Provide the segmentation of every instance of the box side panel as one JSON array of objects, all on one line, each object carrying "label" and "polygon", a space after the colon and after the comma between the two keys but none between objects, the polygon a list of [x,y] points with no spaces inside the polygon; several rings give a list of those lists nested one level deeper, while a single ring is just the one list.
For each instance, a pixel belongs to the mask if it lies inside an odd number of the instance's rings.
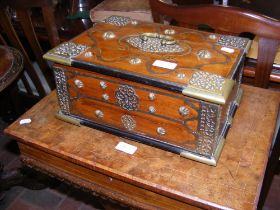
[{"label": "box side panel", "polygon": [[244,58],[243,58],[240,63],[234,75],[233,74],[233,79],[236,81],[231,93],[225,105],[220,106],[220,114],[221,112],[219,123],[220,121],[218,137],[219,139],[226,138],[227,133],[232,123],[232,120],[239,105],[242,95],[242,90],[240,86],[241,84],[243,69],[244,62]]}]

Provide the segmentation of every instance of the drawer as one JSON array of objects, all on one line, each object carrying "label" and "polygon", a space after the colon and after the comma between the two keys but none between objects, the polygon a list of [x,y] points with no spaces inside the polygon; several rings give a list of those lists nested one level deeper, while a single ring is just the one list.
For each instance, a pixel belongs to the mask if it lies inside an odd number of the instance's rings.
[{"label": "drawer", "polygon": [[197,120],[200,107],[200,104],[198,100],[188,98],[180,94],[163,90],[153,87],[111,77],[89,72],[83,70],[71,68],[72,71],[67,70],[66,74],[68,74],[68,89],[72,98],[86,97],[91,99],[115,106],[128,111],[134,111],[166,119],[177,121],[183,124],[189,121]]},{"label": "drawer", "polygon": [[163,119],[159,117],[151,115],[147,113],[139,111],[128,111],[120,108],[111,104],[105,103],[101,101],[91,99],[84,97],[79,97],[71,102],[70,110],[71,114],[78,116],[99,124],[105,125],[116,128],[120,130],[124,130],[128,132],[157,139],[186,148],[194,149],[196,145],[196,136],[193,134],[196,132],[198,125],[198,120],[191,120],[183,124],[177,121],[173,120]]}]

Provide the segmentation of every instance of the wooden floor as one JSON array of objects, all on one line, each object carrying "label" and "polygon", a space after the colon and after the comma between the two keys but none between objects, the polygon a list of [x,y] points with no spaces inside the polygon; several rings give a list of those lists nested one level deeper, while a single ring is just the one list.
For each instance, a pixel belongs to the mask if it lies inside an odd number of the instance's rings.
[{"label": "wooden floor", "polygon": [[[113,209],[130,209],[102,198],[96,197],[89,193],[73,187],[54,179],[47,179],[42,175],[35,174],[32,170],[28,172],[32,178],[36,177],[45,180],[46,188],[38,191],[34,190],[30,190],[21,186],[14,187],[5,192],[4,196],[0,201],[0,210],[5,209],[16,210],[20,209],[23,210],[27,209],[32,210],[36,209],[37,210],[43,209],[50,210],[56,209],[75,210]],[[2,131],[7,124],[0,121],[0,160],[5,166],[5,170],[9,170],[21,166],[19,158],[19,153],[16,142],[3,135]],[[264,210],[280,210],[280,174],[276,174],[273,179],[272,185],[265,203]]]}]

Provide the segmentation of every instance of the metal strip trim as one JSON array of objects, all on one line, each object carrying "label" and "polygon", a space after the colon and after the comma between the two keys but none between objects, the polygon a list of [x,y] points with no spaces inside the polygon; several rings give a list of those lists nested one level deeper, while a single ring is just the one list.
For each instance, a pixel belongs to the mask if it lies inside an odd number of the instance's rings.
[{"label": "metal strip trim", "polygon": [[73,124],[79,126],[81,126],[81,121],[79,119],[66,115],[61,112],[61,110],[60,110],[56,113],[55,117],[60,120]]}]

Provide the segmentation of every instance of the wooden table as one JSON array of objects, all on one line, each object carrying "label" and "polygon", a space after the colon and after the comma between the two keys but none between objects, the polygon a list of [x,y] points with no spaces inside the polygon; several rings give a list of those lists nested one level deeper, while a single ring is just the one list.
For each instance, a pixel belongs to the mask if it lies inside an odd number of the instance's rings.
[{"label": "wooden table", "polygon": [[[108,134],[86,127],[80,127],[60,121],[53,116],[58,110],[57,99],[55,93],[50,94],[20,118],[32,118],[32,124],[19,125],[19,121],[16,121],[5,130],[6,134],[16,138],[19,144],[22,159],[25,164],[72,183],[77,186],[89,189],[97,193],[131,206],[147,209],[179,209],[216,208],[255,209],[257,204],[263,179],[273,134],[280,98],[280,93],[247,86],[243,86],[244,92],[240,108],[238,109],[219,161],[217,167],[210,166],[183,158],[175,154]],[[137,152],[131,155],[119,151],[114,148],[121,140],[138,147]]]}]

